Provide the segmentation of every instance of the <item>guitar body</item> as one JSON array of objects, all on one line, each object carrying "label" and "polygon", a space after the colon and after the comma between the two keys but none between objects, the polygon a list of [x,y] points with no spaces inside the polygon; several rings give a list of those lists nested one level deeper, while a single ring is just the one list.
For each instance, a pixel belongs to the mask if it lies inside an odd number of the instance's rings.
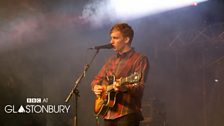
[{"label": "guitar body", "polygon": [[102,93],[102,95],[96,98],[95,103],[94,111],[97,116],[102,115],[102,116],[105,115],[110,108],[114,107],[114,106],[116,102],[116,97],[117,93],[115,92],[109,92],[105,93],[106,92]]},{"label": "guitar body", "polygon": [[[116,102],[116,100],[117,92],[114,92],[113,89],[113,85],[112,87],[113,82],[108,82],[111,84],[106,84],[104,83],[109,83],[104,81],[102,83],[102,87],[103,87],[101,95],[97,95],[96,99],[95,100],[94,113],[95,111],[96,116],[100,116],[98,115],[104,116],[110,108],[113,108]],[[135,74],[129,76],[125,78],[121,78],[120,80],[120,84],[130,83],[134,83],[139,81],[141,77],[141,75],[136,73],[133,73]],[[115,77],[111,77],[114,78],[111,80],[115,81]]]}]

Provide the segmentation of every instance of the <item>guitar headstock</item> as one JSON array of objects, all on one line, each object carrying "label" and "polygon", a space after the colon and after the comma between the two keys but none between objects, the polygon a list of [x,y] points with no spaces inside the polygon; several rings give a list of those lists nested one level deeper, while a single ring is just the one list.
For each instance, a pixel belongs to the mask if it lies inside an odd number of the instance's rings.
[{"label": "guitar headstock", "polygon": [[130,83],[134,83],[139,82],[141,78],[141,74],[136,72],[135,73],[130,75],[130,76],[123,78],[122,77],[121,83],[128,83],[126,82]]}]

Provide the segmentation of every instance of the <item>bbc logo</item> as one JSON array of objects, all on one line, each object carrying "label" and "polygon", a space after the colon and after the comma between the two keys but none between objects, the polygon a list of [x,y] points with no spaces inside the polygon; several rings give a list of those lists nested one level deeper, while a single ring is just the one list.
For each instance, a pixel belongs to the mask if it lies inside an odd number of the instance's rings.
[{"label": "bbc logo", "polygon": [[41,98],[27,98],[27,103],[41,103]]}]

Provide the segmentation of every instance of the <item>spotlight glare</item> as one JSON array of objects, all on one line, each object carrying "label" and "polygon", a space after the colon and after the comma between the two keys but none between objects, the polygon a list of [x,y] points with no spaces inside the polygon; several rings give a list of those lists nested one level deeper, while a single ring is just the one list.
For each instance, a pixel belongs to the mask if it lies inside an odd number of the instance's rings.
[{"label": "spotlight glare", "polygon": [[197,2],[192,2],[194,3],[191,5],[196,6],[199,4]]},{"label": "spotlight glare", "polygon": [[119,17],[120,18],[132,18],[141,17],[147,15],[163,12],[165,11],[183,7],[185,6],[189,6],[193,4],[195,6],[197,6],[199,2],[204,2],[208,0],[165,0],[161,1],[155,0],[110,0],[110,3],[115,12],[115,15]]},{"label": "spotlight glare", "polygon": [[126,20],[139,18],[167,11],[187,6],[197,6],[200,2],[204,2],[208,0],[91,0],[94,1],[90,3],[85,6],[83,11],[82,14],[81,19],[82,19],[88,22],[88,21],[95,26],[97,26],[105,23],[112,22],[119,20]]}]

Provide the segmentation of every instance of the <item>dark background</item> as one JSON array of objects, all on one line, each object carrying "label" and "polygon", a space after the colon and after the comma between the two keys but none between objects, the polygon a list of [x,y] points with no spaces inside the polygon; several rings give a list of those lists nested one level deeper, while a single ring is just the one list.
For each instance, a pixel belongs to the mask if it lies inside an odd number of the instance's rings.
[{"label": "dark background", "polygon": [[[83,8],[88,2],[80,0],[53,0],[49,1],[43,0],[0,0],[0,106],[0,126],[70,126],[73,124],[74,106],[74,97],[69,102],[73,107],[68,114],[6,114],[4,111],[4,105],[11,104],[17,105],[26,104],[26,98],[32,97],[49,98],[49,104],[65,104],[64,101],[73,86],[74,82],[83,70],[83,66],[89,62],[94,52],[93,50],[88,50],[89,47],[104,44],[110,40],[108,32],[111,26],[114,22],[103,23],[99,26],[93,26],[89,23],[84,21],[80,18]],[[135,29],[135,36],[133,45],[137,51],[139,51],[148,56],[150,61],[150,73],[145,88],[145,93],[143,101],[143,112],[146,120],[140,125],[145,126],[224,126],[224,94],[224,18],[223,14],[224,10],[224,2],[220,0],[212,0],[195,6],[191,6],[154,15],[133,20],[126,21]],[[78,105],[78,124],[82,126],[96,125],[93,110],[94,95],[91,91],[90,82],[103,64],[109,55],[113,54],[113,50],[101,50],[89,70],[85,78],[79,86],[80,95]]]}]

